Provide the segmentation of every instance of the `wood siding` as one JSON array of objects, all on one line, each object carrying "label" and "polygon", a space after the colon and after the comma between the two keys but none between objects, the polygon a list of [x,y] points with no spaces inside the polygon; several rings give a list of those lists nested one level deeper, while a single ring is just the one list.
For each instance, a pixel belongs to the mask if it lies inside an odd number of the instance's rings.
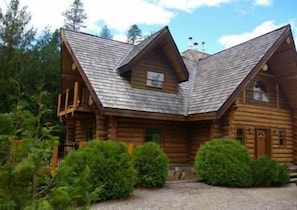
[{"label": "wood siding", "polygon": [[165,152],[169,159],[170,163],[189,163],[189,133],[185,123],[172,122],[168,121],[160,121],[140,119],[126,118],[122,117],[118,117],[116,120],[116,139],[127,143],[131,143],[136,146],[145,143],[145,136],[146,128],[152,127],[156,128],[157,127],[162,129],[162,137],[160,146]]},{"label": "wood siding", "polygon": [[210,137],[211,129],[211,122],[209,121],[205,121],[201,122],[193,123],[191,127],[191,135],[190,154],[190,162],[193,163],[194,163],[197,152],[200,146],[211,139]]},{"label": "wood siding", "polygon": [[[175,71],[165,55],[161,48],[156,48],[137,64],[133,67],[132,72],[132,80],[131,84],[133,88],[137,88],[157,91],[161,91],[171,93],[177,93],[178,81]],[[164,74],[164,78],[163,87],[161,88],[149,87],[146,85],[147,77],[147,72],[149,71]]]},{"label": "wood siding", "polygon": [[[245,129],[245,135],[244,144],[248,149],[251,157],[255,159],[255,132],[257,128],[266,129],[270,132],[269,136],[270,138],[269,143],[270,153],[272,158],[279,162],[288,163],[293,163],[293,123],[290,111],[282,109],[278,109],[274,108],[251,105],[246,105],[240,104],[233,112],[230,121],[229,125],[230,129],[229,137],[236,139],[236,128],[241,128]],[[279,145],[279,131],[285,131],[286,136],[284,145]]]}]

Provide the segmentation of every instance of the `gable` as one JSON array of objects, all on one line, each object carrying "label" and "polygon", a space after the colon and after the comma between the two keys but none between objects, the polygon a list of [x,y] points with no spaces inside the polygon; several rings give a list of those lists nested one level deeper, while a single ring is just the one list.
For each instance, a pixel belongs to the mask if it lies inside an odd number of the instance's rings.
[{"label": "gable", "polygon": [[[178,79],[176,74],[170,62],[167,58],[161,47],[157,47],[149,53],[134,66],[132,70],[132,75],[131,84],[133,88],[139,88],[149,90],[165,92],[172,93],[177,93],[178,89]],[[159,81],[154,81],[159,83],[155,86],[150,84],[150,75],[154,76],[154,74],[161,77]]]},{"label": "gable", "polygon": [[289,34],[290,30],[289,26],[285,26],[276,30],[258,37],[251,40],[208,57],[198,63],[198,70],[195,76],[195,83],[193,86],[193,92],[191,95],[191,99],[189,111],[189,114],[196,114],[210,112],[215,112],[217,117],[220,118],[227,109],[234,103],[236,99],[249,82],[259,71],[280,45],[285,37]]},{"label": "gable", "polygon": [[135,65],[149,54],[156,48],[161,48],[163,51],[167,59],[171,64],[178,80],[178,82],[183,82],[188,80],[189,74],[187,69],[172,37],[169,31],[168,27],[164,27],[163,29],[156,33],[139,44],[134,46],[126,55],[119,64],[117,70],[118,74],[122,76],[132,75],[129,73]]}]

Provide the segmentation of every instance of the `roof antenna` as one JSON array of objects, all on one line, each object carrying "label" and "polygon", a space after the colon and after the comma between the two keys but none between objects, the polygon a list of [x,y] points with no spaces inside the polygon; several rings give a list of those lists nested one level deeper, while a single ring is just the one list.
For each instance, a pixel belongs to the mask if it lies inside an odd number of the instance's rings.
[{"label": "roof antenna", "polygon": [[190,37],[188,38],[189,42],[189,47],[191,50],[193,46],[192,41],[192,37]]},{"label": "roof antenna", "polygon": [[205,51],[204,44],[205,46],[205,42],[203,40],[202,45],[202,51]]}]

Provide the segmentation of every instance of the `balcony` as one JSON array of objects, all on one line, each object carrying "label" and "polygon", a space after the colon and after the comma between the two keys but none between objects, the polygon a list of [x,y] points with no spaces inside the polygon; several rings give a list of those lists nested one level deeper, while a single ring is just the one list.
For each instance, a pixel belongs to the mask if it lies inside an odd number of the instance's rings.
[{"label": "balcony", "polygon": [[64,93],[60,94],[59,93],[58,99],[57,116],[61,116],[65,115],[69,113],[73,113],[76,111],[87,112],[91,112],[92,110],[93,100],[87,88],[82,86],[77,82],[75,82],[73,88],[67,88]]}]

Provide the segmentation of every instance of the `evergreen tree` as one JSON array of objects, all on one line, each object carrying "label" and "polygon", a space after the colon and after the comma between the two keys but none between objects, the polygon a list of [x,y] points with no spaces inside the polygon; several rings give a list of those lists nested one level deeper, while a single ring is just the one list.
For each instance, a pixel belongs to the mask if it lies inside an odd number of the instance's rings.
[{"label": "evergreen tree", "polygon": [[87,27],[83,24],[84,22],[84,21],[87,17],[86,13],[84,12],[84,8],[83,4],[81,0],[74,0],[71,6],[68,10],[63,13],[62,13],[65,18],[64,20],[65,24],[65,28],[77,31],[81,30],[79,29]]},{"label": "evergreen tree", "polygon": [[27,7],[19,8],[19,0],[11,0],[6,11],[6,14],[0,15],[0,54],[1,52],[0,61],[0,87],[1,85],[0,94],[0,98],[2,99],[0,102],[0,112],[6,112],[11,111],[11,105],[16,104],[16,99],[20,91],[20,86],[19,76],[21,72],[25,72],[30,67],[31,63],[30,52],[31,47],[34,40],[35,30],[31,27],[29,27],[29,23],[31,19],[31,15],[26,11]]},{"label": "evergreen tree", "polygon": [[111,39],[113,38],[113,34],[112,36],[110,29],[106,26],[108,25],[104,25],[104,27],[102,29],[100,33],[100,36],[104,38]]},{"label": "evergreen tree", "polygon": [[142,37],[142,32],[136,24],[132,24],[127,33],[127,39],[128,43],[132,44],[136,44],[137,42],[138,40],[139,42]]}]

